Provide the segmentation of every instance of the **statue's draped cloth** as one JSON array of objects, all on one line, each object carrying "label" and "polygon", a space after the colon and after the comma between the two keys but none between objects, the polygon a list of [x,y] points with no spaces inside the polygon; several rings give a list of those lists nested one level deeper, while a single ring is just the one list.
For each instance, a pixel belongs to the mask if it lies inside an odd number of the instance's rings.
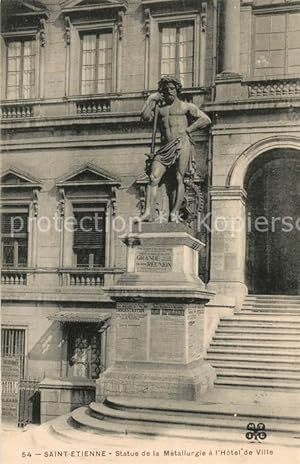
[{"label": "statue's draped cloth", "polygon": [[[164,166],[168,169],[169,168],[174,165],[180,156],[181,150],[182,139],[178,137],[169,142],[161,147],[154,155],[153,160],[160,162]],[[191,139],[189,139],[190,147],[190,152],[189,161],[186,173],[189,177],[195,173],[195,149]]]}]

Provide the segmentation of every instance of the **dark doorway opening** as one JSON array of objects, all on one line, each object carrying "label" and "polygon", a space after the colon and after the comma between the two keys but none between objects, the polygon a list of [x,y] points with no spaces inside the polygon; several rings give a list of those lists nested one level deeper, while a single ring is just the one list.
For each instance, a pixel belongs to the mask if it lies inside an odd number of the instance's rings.
[{"label": "dark doorway opening", "polygon": [[300,267],[300,222],[299,218],[300,204],[300,151],[289,149],[275,149],[258,157],[249,167],[245,181],[245,188],[247,192],[247,225],[246,232],[247,236],[246,275],[249,293],[256,294],[298,295],[300,291],[299,275]]}]

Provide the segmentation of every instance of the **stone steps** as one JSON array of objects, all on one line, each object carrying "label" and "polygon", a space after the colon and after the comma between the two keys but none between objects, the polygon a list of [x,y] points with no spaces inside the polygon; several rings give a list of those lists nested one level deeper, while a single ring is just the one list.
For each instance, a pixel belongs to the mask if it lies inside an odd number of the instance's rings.
[{"label": "stone steps", "polygon": [[258,295],[250,294],[245,296],[245,301],[265,301],[280,302],[285,303],[289,301],[296,301],[300,303],[300,299],[299,295]]},{"label": "stone steps", "polygon": [[284,340],[269,341],[252,339],[247,340],[239,339],[240,340],[235,342],[229,341],[224,340],[226,339],[217,339],[212,341],[212,345],[215,347],[242,347],[259,348],[263,347],[268,349],[275,348],[273,349],[279,348],[283,350],[290,350],[291,352],[300,353],[300,339],[296,342],[288,342]]},{"label": "stone steps", "polygon": [[206,358],[216,370],[217,377],[215,385],[230,387],[256,387],[278,389],[298,389],[300,385],[300,298],[296,296],[263,296],[257,295],[246,297],[241,310],[228,317],[222,317],[207,352]]},{"label": "stone steps", "polygon": [[[275,353],[273,349],[265,350],[267,349],[257,351],[256,349],[248,349],[239,347],[234,349],[230,346],[226,347],[219,347],[209,346],[211,347],[207,350],[207,354],[206,358],[209,359],[209,355],[221,354],[224,359],[231,359],[234,357],[243,357],[247,356],[248,360],[252,358],[261,360],[266,359],[272,359],[281,358],[280,363],[284,358],[284,361],[295,362],[295,361],[300,362],[300,354],[298,353],[287,351],[281,351],[277,350]],[[227,355],[230,354],[230,356]]]},{"label": "stone steps", "polygon": [[269,335],[273,334],[284,335],[288,336],[291,335],[300,335],[300,328],[296,329],[292,327],[283,328],[283,327],[278,328],[271,325],[264,327],[254,325],[250,327],[240,327],[239,325],[235,326],[223,326],[219,325],[219,327],[214,334],[242,334],[246,334]]},{"label": "stone steps", "polygon": [[233,322],[235,323],[240,322],[257,323],[261,322],[263,323],[274,322],[278,322],[282,324],[286,324],[290,326],[293,324],[296,324],[298,328],[300,325],[300,321],[299,317],[293,316],[286,314],[279,315],[267,313],[257,314],[251,313],[247,314],[243,314],[243,311],[232,316],[228,316],[221,318],[220,322]]},{"label": "stone steps", "polygon": [[246,358],[245,360],[237,359],[234,360],[230,359],[217,359],[212,356],[208,358],[210,363],[214,368],[225,369],[223,368],[246,369],[254,369],[258,371],[269,371],[300,372],[300,359],[298,363],[286,362],[287,363],[282,362],[280,363],[273,359],[273,362],[267,361],[264,362],[255,360],[249,360]]},{"label": "stone steps", "polygon": [[287,309],[294,310],[296,313],[300,311],[300,304],[295,304],[271,303],[261,303],[249,302],[245,302],[242,307],[244,309],[258,309],[256,310],[263,309],[272,311]]},{"label": "stone steps", "polygon": [[82,407],[70,413],[69,420],[63,419],[52,421],[51,428],[53,433],[65,438],[74,438],[73,428],[75,431],[75,436],[81,431],[103,434],[103,433],[145,435],[183,437],[194,439],[204,438],[203,431],[216,432],[228,431],[239,432],[240,439],[244,437],[248,423],[253,420],[267,424],[268,433],[278,436],[298,436],[300,432],[300,420],[294,415],[284,415],[279,419],[276,414],[268,412],[264,414],[259,407],[255,408],[245,404],[237,414],[236,406],[229,404],[199,404],[192,402],[173,402],[172,407],[169,402],[165,402],[153,400],[147,400],[128,398],[119,398],[116,403],[113,398],[103,403],[91,403],[89,407]]},{"label": "stone steps", "polygon": [[276,332],[262,333],[257,333],[253,332],[253,333],[246,332],[242,335],[239,333],[233,333],[221,332],[219,331],[214,335],[213,340],[221,340],[244,341],[248,340],[263,341],[272,341],[285,342],[296,343],[294,344],[300,343],[300,339],[299,334],[288,334]]},{"label": "stone steps", "polygon": [[239,367],[235,367],[234,369],[223,367],[218,369],[218,377],[221,378],[228,377],[243,378],[251,379],[255,378],[255,380],[261,379],[266,380],[264,379],[269,379],[281,381],[286,381],[284,380],[299,382],[299,388],[300,386],[300,376],[299,372],[289,372],[285,371],[283,374],[281,370],[272,369],[269,373],[263,370],[259,371],[258,369],[248,367],[248,368],[243,370]]},{"label": "stone steps", "polygon": [[282,381],[274,379],[262,379],[257,377],[257,376],[245,379],[243,379],[233,375],[232,377],[230,376],[217,376],[215,383],[216,386],[228,387],[249,388],[270,389],[274,389],[282,391],[287,390],[294,390],[299,391],[300,386],[300,382],[296,382],[291,380],[282,380]]},{"label": "stone steps", "polygon": [[242,314],[245,315],[251,315],[255,314],[256,315],[273,316],[285,317],[288,316],[295,316],[299,317],[300,315],[300,310],[295,311],[288,309],[282,309],[272,310],[270,309],[269,311],[264,308],[265,309],[248,309],[244,308]]}]

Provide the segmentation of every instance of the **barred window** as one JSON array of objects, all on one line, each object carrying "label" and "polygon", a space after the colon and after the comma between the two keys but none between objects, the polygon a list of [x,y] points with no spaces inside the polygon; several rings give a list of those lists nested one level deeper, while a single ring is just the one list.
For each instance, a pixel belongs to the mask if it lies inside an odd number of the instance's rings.
[{"label": "barred window", "polygon": [[161,61],[160,72],[161,76],[171,75],[179,78],[183,85],[183,87],[189,87],[193,86],[194,80],[194,23],[186,21],[161,25],[160,29],[161,39]]},{"label": "barred window", "polygon": [[72,326],[69,330],[68,335],[68,371],[67,375],[70,377],[81,377],[93,379],[98,379],[101,372],[101,335],[96,327],[92,324],[87,325],[79,324],[72,324]]},{"label": "barred window", "polygon": [[35,89],[36,46],[36,42],[34,38],[30,39],[24,39],[8,41],[7,46],[7,99],[26,99],[34,97]]},{"label": "barred window", "polygon": [[283,76],[288,75],[299,74],[300,70],[300,13],[288,12],[287,13],[267,14],[257,15],[255,19],[254,68],[254,77],[260,77]]},{"label": "barred window", "polygon": [[76,223],[74,227],[74,233],[73,248],[76,260],[76,267],[86,268],[103,267],[105,266],[105,207],[101,206],[81,204],[74,206],[74,216],[76,220]]},{"label": "barred window", "polygon": [[113,38],[112,31],[108,30],[97,33],[81,34],[82,52],[82,56],[81,60],[82,64],[81,75],[81,90],[82,94],[95,94],[108,93],[112,92],[112,80],[113,58]]},{"label": "barred window", "polygon": [[24,375],[25,359],[25,329],[1,328],[1,354],[4,358],[5,356],[10,357],[15,357],[20,358],[20,367],[21,377],[25,376]]}]

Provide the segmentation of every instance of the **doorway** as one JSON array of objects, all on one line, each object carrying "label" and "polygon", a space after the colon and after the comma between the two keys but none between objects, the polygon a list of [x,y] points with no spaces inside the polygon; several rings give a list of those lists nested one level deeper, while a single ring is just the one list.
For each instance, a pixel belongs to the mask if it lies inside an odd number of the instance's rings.
[{"label": "doorway", "polygon": [[298,295],[300,291],[299,275],[300,271],[300,222],[299,218],[300,204],[300,151],[291,149],[275,149],[261,155],[252,162],[246,175],[244,187],[247,192],[246,265],[246,277],[249,293],[256,294]]}]

